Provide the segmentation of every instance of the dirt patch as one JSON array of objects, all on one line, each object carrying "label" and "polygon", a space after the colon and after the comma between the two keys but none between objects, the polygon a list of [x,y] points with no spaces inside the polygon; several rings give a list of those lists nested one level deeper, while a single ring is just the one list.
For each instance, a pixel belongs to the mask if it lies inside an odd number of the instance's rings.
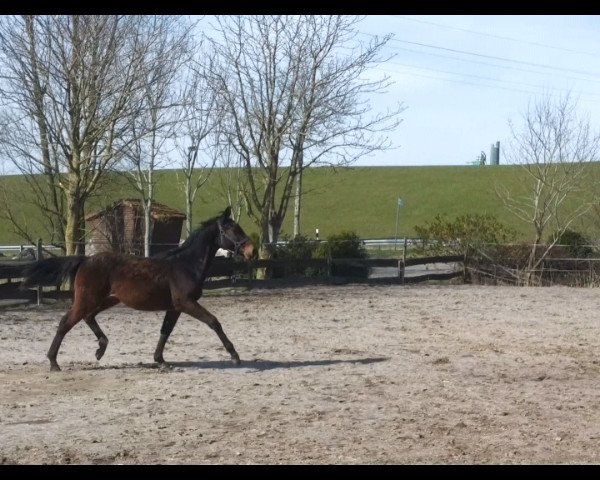
[{"label": "dirt patch", "polygon": [[232,366],[215,333],[190,317],[182,316],[164,352],[171,369],[159,369],[151,362],[162,319],[161,313],[144,313],[117,306],[97,317],[110,342],[105,357],[98,363],[93,356],[98,343],[83,321],[66,336],[58,358],[64,372],[50,373],[46,354],[62,310],[33,308],[0,312],[0,463],[102,464],[157,463],[261,463],[374,463],[600,463],[600,330],[598,289],[452,286],[366,286],[352,285],[256,291],[208,296],[202,303],[218,317],[243,360],[241,368]]}]

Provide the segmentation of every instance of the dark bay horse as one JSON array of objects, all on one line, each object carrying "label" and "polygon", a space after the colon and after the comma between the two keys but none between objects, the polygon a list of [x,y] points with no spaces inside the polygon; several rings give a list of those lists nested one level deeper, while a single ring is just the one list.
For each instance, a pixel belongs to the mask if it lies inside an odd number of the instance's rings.
[{"label": "dark bay horse", "polygon": [[22,286],[57,285],[70,277],[74,288],[73,305],[62,318],[47,355],[50,361],[51,371],[58,371],[57,354],[64,337],[82,318],[95,334],[99,343],[95,358],[101,360],[109,341],[95,319],[97,314],[121,302],[133,309],[147,311],[166,311],[154,356],[154,360],[161,365],[165,364],[163,353],[164,347],[181,313],[185,313],[205,323],[215,331],[235,364],[240,365],[240,359],[234,347],[225,334],[217,318],[198,303],[207,273],[217,250],[222,248],[249,259],[253,253],[253,246],[241,227],[230,218],[231,208],[227,207],[223,213],[202,223],[181,246],[152,258],[143,258],[111,253],[101,253],[90,256],[73,256],[49,258],[37,262],[26,270]]}]

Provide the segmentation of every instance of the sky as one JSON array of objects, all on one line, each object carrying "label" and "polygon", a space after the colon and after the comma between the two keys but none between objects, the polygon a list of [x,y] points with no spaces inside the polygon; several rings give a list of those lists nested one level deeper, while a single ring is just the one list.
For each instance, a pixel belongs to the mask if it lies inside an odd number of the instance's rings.
[{"label": "sky", "polygon": [[385,93],[371,99],[373,110],[382,109],[389,104],[400,101],[408,108],[400,115],[403,121],[390,136],[395,148],[360,160],[354,165],[369,166],[450,165],[468,165],[473,163],[483,150],[489,161],[491,144],[500,141],[500,165],[509,162],[505,156],[511,135],[509,119],[518,126],[529,103],[546,95],[564,96],[568,91],[577,100],[578,112],[588,116],[593,129],[600,129],[600,16],[557,15],[553,16],[511,15],[466,16],[444,15],[382,15],[366,17],[357,27],[366,41],[373,35],[394,34],[381,54],[395,56],[372,71],[373,75],[388,74],[394,83]]},{"label": "sky", "polygon": [[[401,102],[406,108],[400,116],[403,122],[388,136],[395,148],[358,159],[355,166],[471,165],[484,151],[489,162],[491,145],[500,142],[500,164],[506,164],[511,134],[509,119],[518,126],[529,103],[549,94],[561,96],[569,92],[577,100],[579,113],[589,116],[592,127],[600,131],[600,15],[368,15],[358,25],[358,39],[367,42],[375,35],[393,34],[392,38],[381,51],[382,57],[393,57],[366,73],[376,79],[387,74],[393,83],[386,92],[369,98],[374,113]],[[197,17],[205,30],[214,19],[210,15]],[[11,173],[10,166],[0,166],[0,172]]]}]

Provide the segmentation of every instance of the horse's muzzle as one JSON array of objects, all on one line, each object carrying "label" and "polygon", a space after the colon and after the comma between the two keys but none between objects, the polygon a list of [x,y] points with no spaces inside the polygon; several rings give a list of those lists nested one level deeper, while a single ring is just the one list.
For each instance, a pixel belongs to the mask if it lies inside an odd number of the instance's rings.
[{"label": "horse's muzzle", "polygon": [[247,242],[240,249],[242,254],[246,260],[250,260],[252,258],[254,250],[252,243],[248,242]]}]

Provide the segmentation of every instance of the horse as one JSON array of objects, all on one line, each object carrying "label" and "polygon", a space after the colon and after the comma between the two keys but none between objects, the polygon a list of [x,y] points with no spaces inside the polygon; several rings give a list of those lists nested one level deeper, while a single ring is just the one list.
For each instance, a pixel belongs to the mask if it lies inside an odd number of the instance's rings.
[{"label": "horse", "polygon": [[108,344],[108,339],[99,326],[95,318],[99,313],[120,303],[140,311],[166,311],[160,332],[159,340],[153,358],[161,367],[168,366],[163,357],[164,347],[182,312],[203,322],[215,331],[236,366],[241,364],[240,358],[216,317],[198,303],[206,276],[215,254],[220,247],[248,260],[252,257],[254,247],[241,227],[231,219],[231,207],[227,207],[222,213],[202,223],[199,228],[192,232],[181,246],[149,258],[143,258],[108,252],[91,255],[56,257],[40,260],[25,270],[22,288],[46,285],[57,285],[70,278],[74,292],[72,306],[61,319],[55,336],[47,354],[51,371],[61,371],[57,361],[58,350],[65,336],[82,318],[97,337],[99,346],[95,355],[97,360],[102,359]]}]

